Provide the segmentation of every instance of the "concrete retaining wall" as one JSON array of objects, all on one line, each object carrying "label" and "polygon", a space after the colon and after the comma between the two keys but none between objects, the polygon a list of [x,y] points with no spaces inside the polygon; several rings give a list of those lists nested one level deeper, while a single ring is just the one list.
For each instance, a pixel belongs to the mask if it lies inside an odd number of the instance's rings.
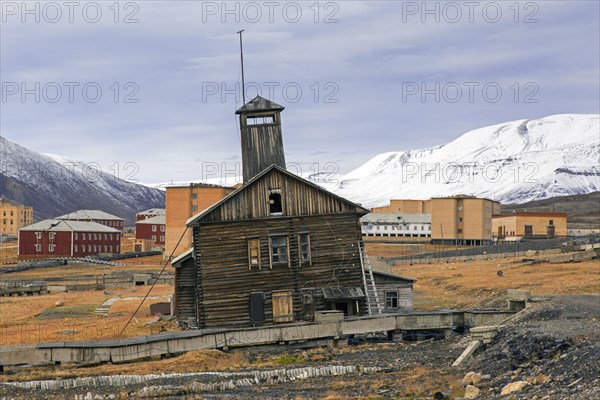
[{"label": "concrete retaining wall", "polygon": [[174,332],[110,341],[41,343],[37,345],[7,346],[0,348],[0,364],[7,365],[61,363],[124,362],[168,354],[176,354],[194,350],[229,347],[239,347],[275,343],[334,338],[347,335],[394,331],[449,330],[468,322],[470,327],[482,324],[490,324],[502,320],[514,313],[506,311],[442,311],[440,312],[419,312],[408,314],[387,314],[376,316],[351,318],[341,322],[283,325],[220,331],[194,331]]}]

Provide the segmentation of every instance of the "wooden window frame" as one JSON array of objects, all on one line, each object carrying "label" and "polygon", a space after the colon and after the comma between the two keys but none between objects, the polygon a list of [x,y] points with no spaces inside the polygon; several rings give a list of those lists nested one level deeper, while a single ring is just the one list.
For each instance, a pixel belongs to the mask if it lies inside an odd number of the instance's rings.
[{"label": "wooden window frame", "polygon": [[[399,290],[391,290],[385,289],[384,291],[384,295],[385,309],[392,309],[396,310],[396,309],[400,308],[400,303],[399,298],[400,300],[400,295]],[[396,307],[388,306],[388,293],[395,293],[396,305]]]},{"label": "wooden window frame", "polygon": [[[258,270],[261,270],[261,253],[260,238],[258,237],[248,237],[247,240],[248,263],[248,267],[249,271],[251,271],[253,266],[258,266]],[[254,243],[252,242],[257,242],[257,264],[252,264],[252,247],[251,243]]]},{"label": "wooden window frame", "polygon": [[[288,268],[291,268],[291,263],[289,239],[289,236],[284,234],[274,234],[269,236],[269,259],[270,269],[273,269],[273,265],[282,265],[287,264]],[[273,261],[273,238],[284,238],[286,245],[287,261],[285,262],[279,261],[275,263]]]},{"label": "wooden window frame", "polygon": [[[304,265],[308,264],[308,266],[312,266],[312,257],[311,246],[310,233],[308,232],[299,232],[298,235],[297,239],[298,243],[298,263],[299,267],[302,267],[303,263]],[[308,259],[303,261],[302,256],[302,236],[306,236],[307,238],[307,247]]]}]

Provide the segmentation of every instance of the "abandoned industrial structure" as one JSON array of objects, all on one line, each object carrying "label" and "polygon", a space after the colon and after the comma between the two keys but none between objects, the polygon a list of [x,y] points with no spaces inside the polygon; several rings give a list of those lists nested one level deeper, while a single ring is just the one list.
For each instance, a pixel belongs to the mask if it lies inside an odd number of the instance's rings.
[{"label": "abandoned industrial structure", "polygon": [[[284,107],[258,96],[236,111],[240,119],[244,184],[221,200],[188,220],[186,225],[193,231],[193,248],[173,260],[172,264],[175,268],[175,285],[174,308],[180,322],[197,327],[250,326],[313,320],[316,310],[342,310],[346,316],[362,315],[384,311],[383,302],[375,286],[375,279],[362,247],[360,218],[369,211],[285,170],[280,113]],[[390,290],[389,308],[396,311],[404,306],[412,307],[412,280],[397,280],[402,290]]]}]

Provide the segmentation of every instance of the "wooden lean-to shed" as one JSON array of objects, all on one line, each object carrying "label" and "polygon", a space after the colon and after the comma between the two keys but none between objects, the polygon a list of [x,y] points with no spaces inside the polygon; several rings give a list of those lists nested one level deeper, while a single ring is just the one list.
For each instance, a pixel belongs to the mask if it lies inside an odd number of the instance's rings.
[{"label": "wooden lean-to shed", "polygon": [[405,277],[381,271],[373,270],[375,285],[385,313],[392,313],[406,311],[412,311],[413,307],[413,286],[416,281],[415,279]]}]

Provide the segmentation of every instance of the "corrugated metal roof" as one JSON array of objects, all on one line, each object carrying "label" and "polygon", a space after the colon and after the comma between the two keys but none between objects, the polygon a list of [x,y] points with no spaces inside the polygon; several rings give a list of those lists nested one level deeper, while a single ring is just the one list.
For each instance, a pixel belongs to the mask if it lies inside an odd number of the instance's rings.
[{"label": "corrugated metal roof", "polygon": [[120,233],[119,230],[106,226],[96,222],[88,221],[77,221],[53,219],[47,219],[22,228],[19,230],[26,231],[44,231],[57,232],[61,231],[76,232],[90,232],[113,233]]},{"label": "corrugated metal roof", "polygon": [[431,223],[431,214],[385,214],[369,213],[361,218],[361,222],[374,223]]},{"label": "corrugated metal roof", "polygon": [[361,299],[365,297],[364,293],[360,287],[325,287],[321,289],[324,297],[327,300],[342,300]]},{"label": "corrugated metal roof", "polygon": [[166,222],[166,216],[164,215],[156,215],[158,216],[151,217],[143,220],[137,221],[136,220],[136,225],[139,224],[158,224],[156,225],[163,224],[163,226]]},{"label": "corrugated metal roof", "polygon": [[100,210],[80,210],[65,214],[55,218],[56,219],[66,220],[85,219],[115,220],[119,220],[123,221],[123,219],[121,218]]}]

